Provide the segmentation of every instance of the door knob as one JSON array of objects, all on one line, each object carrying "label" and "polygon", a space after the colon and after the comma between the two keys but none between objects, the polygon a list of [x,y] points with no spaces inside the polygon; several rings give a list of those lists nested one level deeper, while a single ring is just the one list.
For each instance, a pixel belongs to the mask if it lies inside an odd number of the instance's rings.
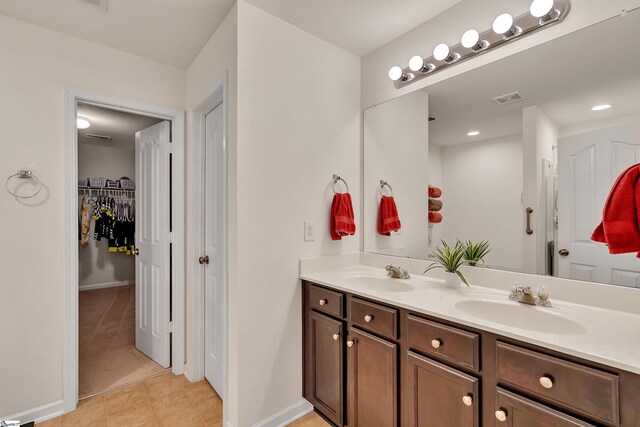
[{"label": "door knob", "polygon": [[351,348],[353,346],[354,342],[352,340],[348,340],[347,343],[346,343],[349,348]]},{"label": "door knob", "polygon": [[337,341],[339,339],[340,335],[336,333],[337,334],[333,334],[333,337],[332,335],[334,341]]},{"label": "door knob", "polygon": [[208,254],[207,256],[202,257],[201,255],[198,260],[199,264],[204,265],[202,264],[206,264],[208,265],[210,261]]},{"label": "door knob", "polygon": [[562,249],[558,251],[559,255],[564,257],[568,256],[570,252],[568,252],[570,251],[566,249]]},{"label": "door knob", "polygon": [[495,412],[495,416],[497,420],[501,422],[505,422],[507,418],[507,414],[506,411],[502,410],[499,410]]},{"label": "door knob", "polygon": [[139,250],[137,247],[134,252],[134,253],[137,257],[139,254]]},{"label": "door knob", "polygon": [[467,406],[472,406],[473,402],[473,398],[469,395],[464,395],[462,399],[464,405]]}]

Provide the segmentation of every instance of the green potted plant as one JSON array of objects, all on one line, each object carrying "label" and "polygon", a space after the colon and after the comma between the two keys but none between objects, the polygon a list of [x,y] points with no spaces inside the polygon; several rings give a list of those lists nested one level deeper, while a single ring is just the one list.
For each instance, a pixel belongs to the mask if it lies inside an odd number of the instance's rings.
[{"label": "green potted plant", "polygon": [[430,270],[440,268],[445,270],[445,287],[450,288],[460,288],[463,281],[468,287],[469,285],[460,268],[468,263],[464,256],[465,252],[465,245],[458,240],[452,248],[445,240],[441,240],[441,247],[436,248],[431,254],[437,261],[433,263],[422,273],[424,274]]},{"label": "green potted plant", "polygon": [[484,258],[491,250],[490,246],[488,241],[482,241],[474,244],[471,240],[467,240],[461,244],[465,247],[464,254],[464,258],[469,266],[485,266],[486,264]]}]

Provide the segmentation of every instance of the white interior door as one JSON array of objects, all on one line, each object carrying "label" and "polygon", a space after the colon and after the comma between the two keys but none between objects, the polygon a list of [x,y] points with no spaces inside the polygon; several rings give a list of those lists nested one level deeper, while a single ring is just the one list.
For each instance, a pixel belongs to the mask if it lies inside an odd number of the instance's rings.
[{"label": "white interior door", "polygon": [[205,254],[209,260],[205,265],[205,377],[224,400],[223,382],[225,365],[225,311],[226,307],[224,299],[225,273],[224,269],[225,263],[225,165],[223,109],[222,103],[205,116],[205,142],[204,146],[205,154],[205,240]]},{"label": "white interior door", "polygon": [[[606,245],[591,241],[591,235],[602,219],[602,211],[610,190],[621,172],[640,161],[640,121],[593,131],[560,139],[558,146],[559,161],[558,174],[558,246],[556,252],[560,277],[630,286],[640,287],[640,265],[635,254],[610,255]],[[568,249],[568,255],[564,256],[559,255],[557,250]]]},{"label": "white interior door", "polygon": [[137,251],[136,264],[136,348],[165,368],[170,366],[170,235],[169,215],[170,203],[169,197],[170,181],[169,175],[170,124],[167,120],[136,133],[136,221],[135,226]]}]

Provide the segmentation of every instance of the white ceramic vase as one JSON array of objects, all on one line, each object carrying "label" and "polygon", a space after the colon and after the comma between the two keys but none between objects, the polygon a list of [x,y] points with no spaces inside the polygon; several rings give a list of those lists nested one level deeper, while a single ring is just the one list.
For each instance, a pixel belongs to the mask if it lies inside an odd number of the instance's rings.
[{"label": "white ceramic vase", "polygon": [[445,287],[454,289],[463,287],[462,286],[462,281],[460,277],[455,273],[447,272],[445,272]]}]

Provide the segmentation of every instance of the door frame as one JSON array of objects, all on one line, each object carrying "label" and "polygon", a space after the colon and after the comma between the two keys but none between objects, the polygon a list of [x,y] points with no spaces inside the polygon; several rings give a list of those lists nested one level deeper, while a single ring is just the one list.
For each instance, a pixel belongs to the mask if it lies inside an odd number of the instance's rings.
[{"label": "door frame", "polygon": [[172,224],[171,306],[172,314],[172,372],[177,375],[184,373],[185,322],[184,307],[185,270],[184,247],[185,190],[184,151],[184,110],[166,107],[88,91],[66,88],[64,125],[65,137],[63,226],[62,230],[63,252],[63,364],[63,412],[75,410],[78,400],[78,305],[79,265],[77,235],[77,223],[78,201],[77,197],[78,161],[78,145],[76,121],[78,102],[111,109],[145,116],[149,116],[171,121],[172,160],[171,205],[171,213],[174,220]]},{"label": "door frame", "polygon": [[[228,397],[228,264],[229,260],[228,247],[228,161],[229,157],[228,134],[228,112],[227,79],[225,74],[214,85],[202,102],[190,112],[192,135],[189,141],[190,148],[188,154],[188,203],[192,208],[187,233],[189,243],[187,247],[187,309],[189,314],[187,332],[187,363],[185,367],[185,376],[192,381],[203,380],[205,372],[205,280],[204,271],[197,261],[198,257],[202,255],[204,248],[204,224],[205,188],[203,184],[205,180],[204,157],[205,139],[205,116],[221,104],[223,109],[223,146],[224,155],[223,186],[224,190],[223,225],[223,251],[226,256],[222,268],[223,299],[224,303],[223,348],[224,362],[223,387]],[[227,405],[223,405],[223,411],[226,412]],[[223,421],[227,419],[225,414]]]}]

